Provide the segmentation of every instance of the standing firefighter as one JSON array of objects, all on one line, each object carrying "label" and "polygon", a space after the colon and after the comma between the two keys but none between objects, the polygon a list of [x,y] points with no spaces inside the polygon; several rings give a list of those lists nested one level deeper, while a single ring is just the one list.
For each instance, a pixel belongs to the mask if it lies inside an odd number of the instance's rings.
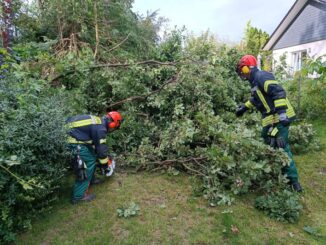
[{"label": "standing firefighter", "polygon": [[262,126],[263,124],[262,136],[265,142],[273,147],[283,148],[288,155],[291,161],[289,166],[284,167],[282,170],[289,180],[290,184],[295,191],[300,192],[302,191],[300,184],[298,181],[298,174],[288,141],[289,124],[295,119],[295,113],[289,101],[286,96],[286,93],[282,86],[276,81],[273,74],[268,72],[262,71],[257,68],[257,62],[255,57],[251,55],[245,55],[240,60],[238,64],[237,71],[238,75],[244,80],[249,80],[251,87],[251,98],[246,103],[239,106],[236,112],[236,116],[240,117],[248,110],[255,107],[262,115]]},{"label": "standing firefighter", "polygon": [[111,175],[114,169],[114,164],[113,166],[112,161],[108,156],[108,148],[106,144],[106,138],[107,134],[119,128],[123,120],[119,112],[113,111],[110,112],[102,119],[96,116],[88,115],[80,115],[72,117],[67,120],[67,125],[69,129],[68,138],[69,147],[73,154],[74,158],[73,164],[76,176],[76,180],[73,188],[72,199],[72,203],[75,204],[81,201],[91,201],[96,198],[94,194],[88,194],[88,188],[92,181],[94,181],[94,176],[97,159],[102,173],[106,173],[107,175]]}]

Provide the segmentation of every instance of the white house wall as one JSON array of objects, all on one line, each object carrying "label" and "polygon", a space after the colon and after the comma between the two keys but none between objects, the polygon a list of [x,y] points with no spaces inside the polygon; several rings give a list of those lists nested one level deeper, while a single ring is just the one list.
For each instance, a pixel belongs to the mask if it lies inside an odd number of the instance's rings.
[{"label": "white house wall", "polygon": [[[293,64],[293,58],[292,54],[296,52],[307,50],[306,51],[309,57],[315,59],[321,56],[326,55],[326,40],[320,40],[322,41],[318,41],[299,45],[280,49],[276,50],[273,50],[273,59],[277,61],[279,64],[280,57],[284,54],[286,54],[286,63],[290,68]],[[321,59],[326,62],[326,56],[325,56]]]}]

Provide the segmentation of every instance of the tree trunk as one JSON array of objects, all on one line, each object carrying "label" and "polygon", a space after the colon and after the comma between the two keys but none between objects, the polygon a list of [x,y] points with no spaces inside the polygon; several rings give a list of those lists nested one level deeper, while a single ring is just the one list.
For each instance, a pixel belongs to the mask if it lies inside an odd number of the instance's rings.
[{"label": "tree trunk", "polygon": [[12,0],[3,0],[2,7],[3,17],[2,21],[3,25],[2,30],[2,39],[3,47],[8,50],[6,51],[11,51],[11,44],[13,37],[13,30],[12,21],[13,17],[12,6]]},{"label": "tree trunk", "polygon": [[95,28],[95,37],[96,41],[94,54],[94,58],[95,60],[98,52],[99,40],[98,20],[98,16],[97,5],[97,0],[95,0],[94,3],[94,14],[95,24],[94,22]]}]

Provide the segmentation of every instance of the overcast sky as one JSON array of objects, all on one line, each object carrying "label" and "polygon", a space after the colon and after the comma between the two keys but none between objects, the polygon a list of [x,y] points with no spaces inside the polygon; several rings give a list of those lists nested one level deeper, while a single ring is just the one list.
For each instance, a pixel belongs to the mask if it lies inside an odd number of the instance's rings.
[{"label": "overcast sky", "polygon": [[160,15],[169,19],[169,26],[176,26],[180,27],[184,26],[190,31],[197,35],[209,29],[212,33],[216,35],[221,39],[234,42],[239,42],[243,36],[247,21],[251,20],[252,26],[259,28],[271,35],[281,21],[296,0],[252,0],[248,1],[238,0],[134,0],[133,10],[146,17],[147,10],[151,12],[158,10]]}]

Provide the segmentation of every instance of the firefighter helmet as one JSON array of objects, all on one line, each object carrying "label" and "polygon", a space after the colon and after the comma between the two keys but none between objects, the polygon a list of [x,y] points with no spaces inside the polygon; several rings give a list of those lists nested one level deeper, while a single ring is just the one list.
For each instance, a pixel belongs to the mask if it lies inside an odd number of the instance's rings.
[{"label": "firefighter helmet", "polygon": [[116,111],[112,111],[107,113],[107,117],[109,118],[108,127],[111,129],[118,129],[120,126],[123,120],[123,119],[120,113]]},{"label": "firefighter helmet", "polygon": [[257,62],[256,58],[252,55],[244,55],[240,60],[238,64],[237,71],[238,74],[241,75],[246,75],[250,73],[250,68],[257,67]]}]

